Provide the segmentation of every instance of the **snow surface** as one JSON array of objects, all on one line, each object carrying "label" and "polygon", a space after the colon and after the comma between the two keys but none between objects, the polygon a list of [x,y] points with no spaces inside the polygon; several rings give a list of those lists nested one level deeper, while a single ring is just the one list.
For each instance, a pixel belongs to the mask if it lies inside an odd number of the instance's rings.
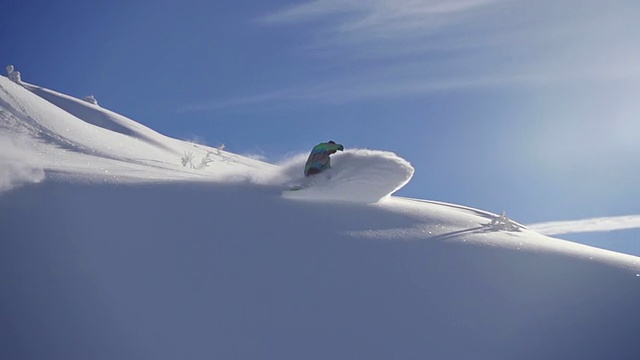
[{"label": "snow surface", "polygon": [[[136,122],[99,106],[30,84],[21,87],[0,76],[0,359],[551,359],[636,359],[640,349],[637,336],[640,325],[640,258],[544,236],[492,213],[459,205],[391,196],[412,178],[413,167],[399,156],[385,151],[348,150],[333,157],[333,169],[304,190],[286,191],[300,180],[306,153],[275,166],[225,151],[166,137]],[[210,153],[214,162],[199,171],[182,165],[181,158],[190,152],[199,160]]]}]

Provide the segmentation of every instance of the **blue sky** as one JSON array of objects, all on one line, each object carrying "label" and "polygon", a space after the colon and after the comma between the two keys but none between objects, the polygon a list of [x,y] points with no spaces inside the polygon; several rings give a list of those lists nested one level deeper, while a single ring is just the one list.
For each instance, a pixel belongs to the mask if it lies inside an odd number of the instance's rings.
[{"label": "blue sky", "polygon": [[[318,142],[332,139],[349,146],[394,151],[416,167],[415,177],[398,195],[457,203],[496,212],[506,210],[509,216],[525,224],[553,221],[640,214],[640,144],[640,50],[639,3],[635,1],[481,0],[417,1],[382,0],[250,1],[114,1],[97,2],[75,1],[4,1],[0,15],[1,61],[21,71],[23,80],[74,96],[95,95],[100,104],[170,136],[215,145],[224,143],[231,152],[260,155],[273,162],[309,149]],[[613,233],[568,234],[560,237],[640,255],[639,230],[626,230]]]}]

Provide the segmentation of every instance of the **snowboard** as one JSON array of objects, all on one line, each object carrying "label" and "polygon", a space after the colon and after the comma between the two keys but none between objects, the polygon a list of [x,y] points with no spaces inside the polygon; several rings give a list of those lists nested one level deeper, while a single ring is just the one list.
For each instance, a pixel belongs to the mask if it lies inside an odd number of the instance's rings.
[{"label": "snowboard", "polygon": [[298,180],[292,184],[288,185],[286,191],[297,191],[309,188],[320,183],[324,183],[330,180],[332,176],[329,174],[320,173],[312,176],[303,178]]}]

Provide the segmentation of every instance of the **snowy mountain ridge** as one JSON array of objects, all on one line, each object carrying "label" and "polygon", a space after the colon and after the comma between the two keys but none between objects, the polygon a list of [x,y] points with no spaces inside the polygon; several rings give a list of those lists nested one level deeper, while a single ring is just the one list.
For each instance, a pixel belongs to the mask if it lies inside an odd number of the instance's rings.
[{"label": "snowy mountain ridge", "polygon": [[[173,359],[178,358],[433,359],[633,359],[638,349],[640,258],[548,237],[527,229],[506,217],[460,205],[391,196],[411,179],[414,170],[407,161],[390,152],[356,149],[335,155],[332,169],[308,188],[290,193],[288,186],[300,180],[306,153],[276,166],[219,149],[168,138],[132,120],[90,103],[30,84],[18,85],[0,76],[0,274],[0,287],[4,295],[0,312],[0,358],[40,358]],[[195,162],[208,156],[214,161],[197,170],[185,165],[189,152]]]},{"label": "snowy mountain ridge", "polygon": [[[282,190],[286,198],[319,201],[345,201],[371,203],[387,198],[410,180],[414,170],[407,161],[390,152],[357,149],[334,155],[333,168],[314,181],[315,185],[302,191],[286,192],[291,183],[302,181],[301,170],[307,154],[301,154],[277,166],[237,155],[223,150],[170,138],[119,114],[79,99],[31,84],[22,83],[23,87],[0,76],[0,87],[2,91],[3,131],[10,136],[14,151],[3,154],[15,166],[3,178],[15,176],[38,182],[44,179],[43,168],[54,178],[58,177],[78,181],[96,181],[102,183],[112,183],[177,180],[183,181],[228,182],[247,182]],[[178,160],[186,152],[193,152],[203,157],[210,151],[215,164],[196,171],[180,165]],[[405,203],[439,204],[445,207],[462,208],[485,217],[490,221],[499,215],[450,204],[417,200],[394,199]],[[553,239],[560,244],[582,248],[582,245]],[[636,257],[631,257],[631,265],[638,265]],[[596,253],[607,253],[597,248]],[[538,249],[539,242],[531,244]],[[26,158],[17,161],[16,156]],[[19,163],[27,167],[15,167]]]},{"label": "snowy mountain ridge", "polygon": [[[124,181],[128,178],[155,180],[170,179],[196,179],[205,177],[218,179],[258,167],[269,168],[268,164],[235,155],[218,149],[168,138],[138,123],[93,104],[29,84],[24,88],[0,77],[2,96],[0,103],[3,113],[3,135],[30,142],[28,146],[21,146],[14,141],[11,142],[28,162],[46,168],[52,172],[78,178],[81,174],[87,177],[100,177],[105,181]],[[226,164],[223,171],[206,169],[195,172],[181,166],[180,160],[187,151],[203,157],[210,151],[216,160]],[[105,172],[111,171],[110,176],[102,177]]]}]

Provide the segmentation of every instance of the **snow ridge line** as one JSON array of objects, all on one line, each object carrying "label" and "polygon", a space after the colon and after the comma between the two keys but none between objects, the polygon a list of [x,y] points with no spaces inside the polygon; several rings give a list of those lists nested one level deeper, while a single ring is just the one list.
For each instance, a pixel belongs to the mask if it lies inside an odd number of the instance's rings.
[{"label": "snow ridge line", "polygon": [[[493,221],[502,217],[506,217],[506,215],[503,211],[503,215],[499,215],[488,211],[481,210],[474,208],[466,206],[450,203],[438,201],[413,198],[404,197],[402,198],[411,201],[425,203],[444,206],[457,209],[463,210],[474,214],[488,219]],[[526,226],[511,219],[507,218],[508,220],[519,228],[526,230],[530,230]]]}]

